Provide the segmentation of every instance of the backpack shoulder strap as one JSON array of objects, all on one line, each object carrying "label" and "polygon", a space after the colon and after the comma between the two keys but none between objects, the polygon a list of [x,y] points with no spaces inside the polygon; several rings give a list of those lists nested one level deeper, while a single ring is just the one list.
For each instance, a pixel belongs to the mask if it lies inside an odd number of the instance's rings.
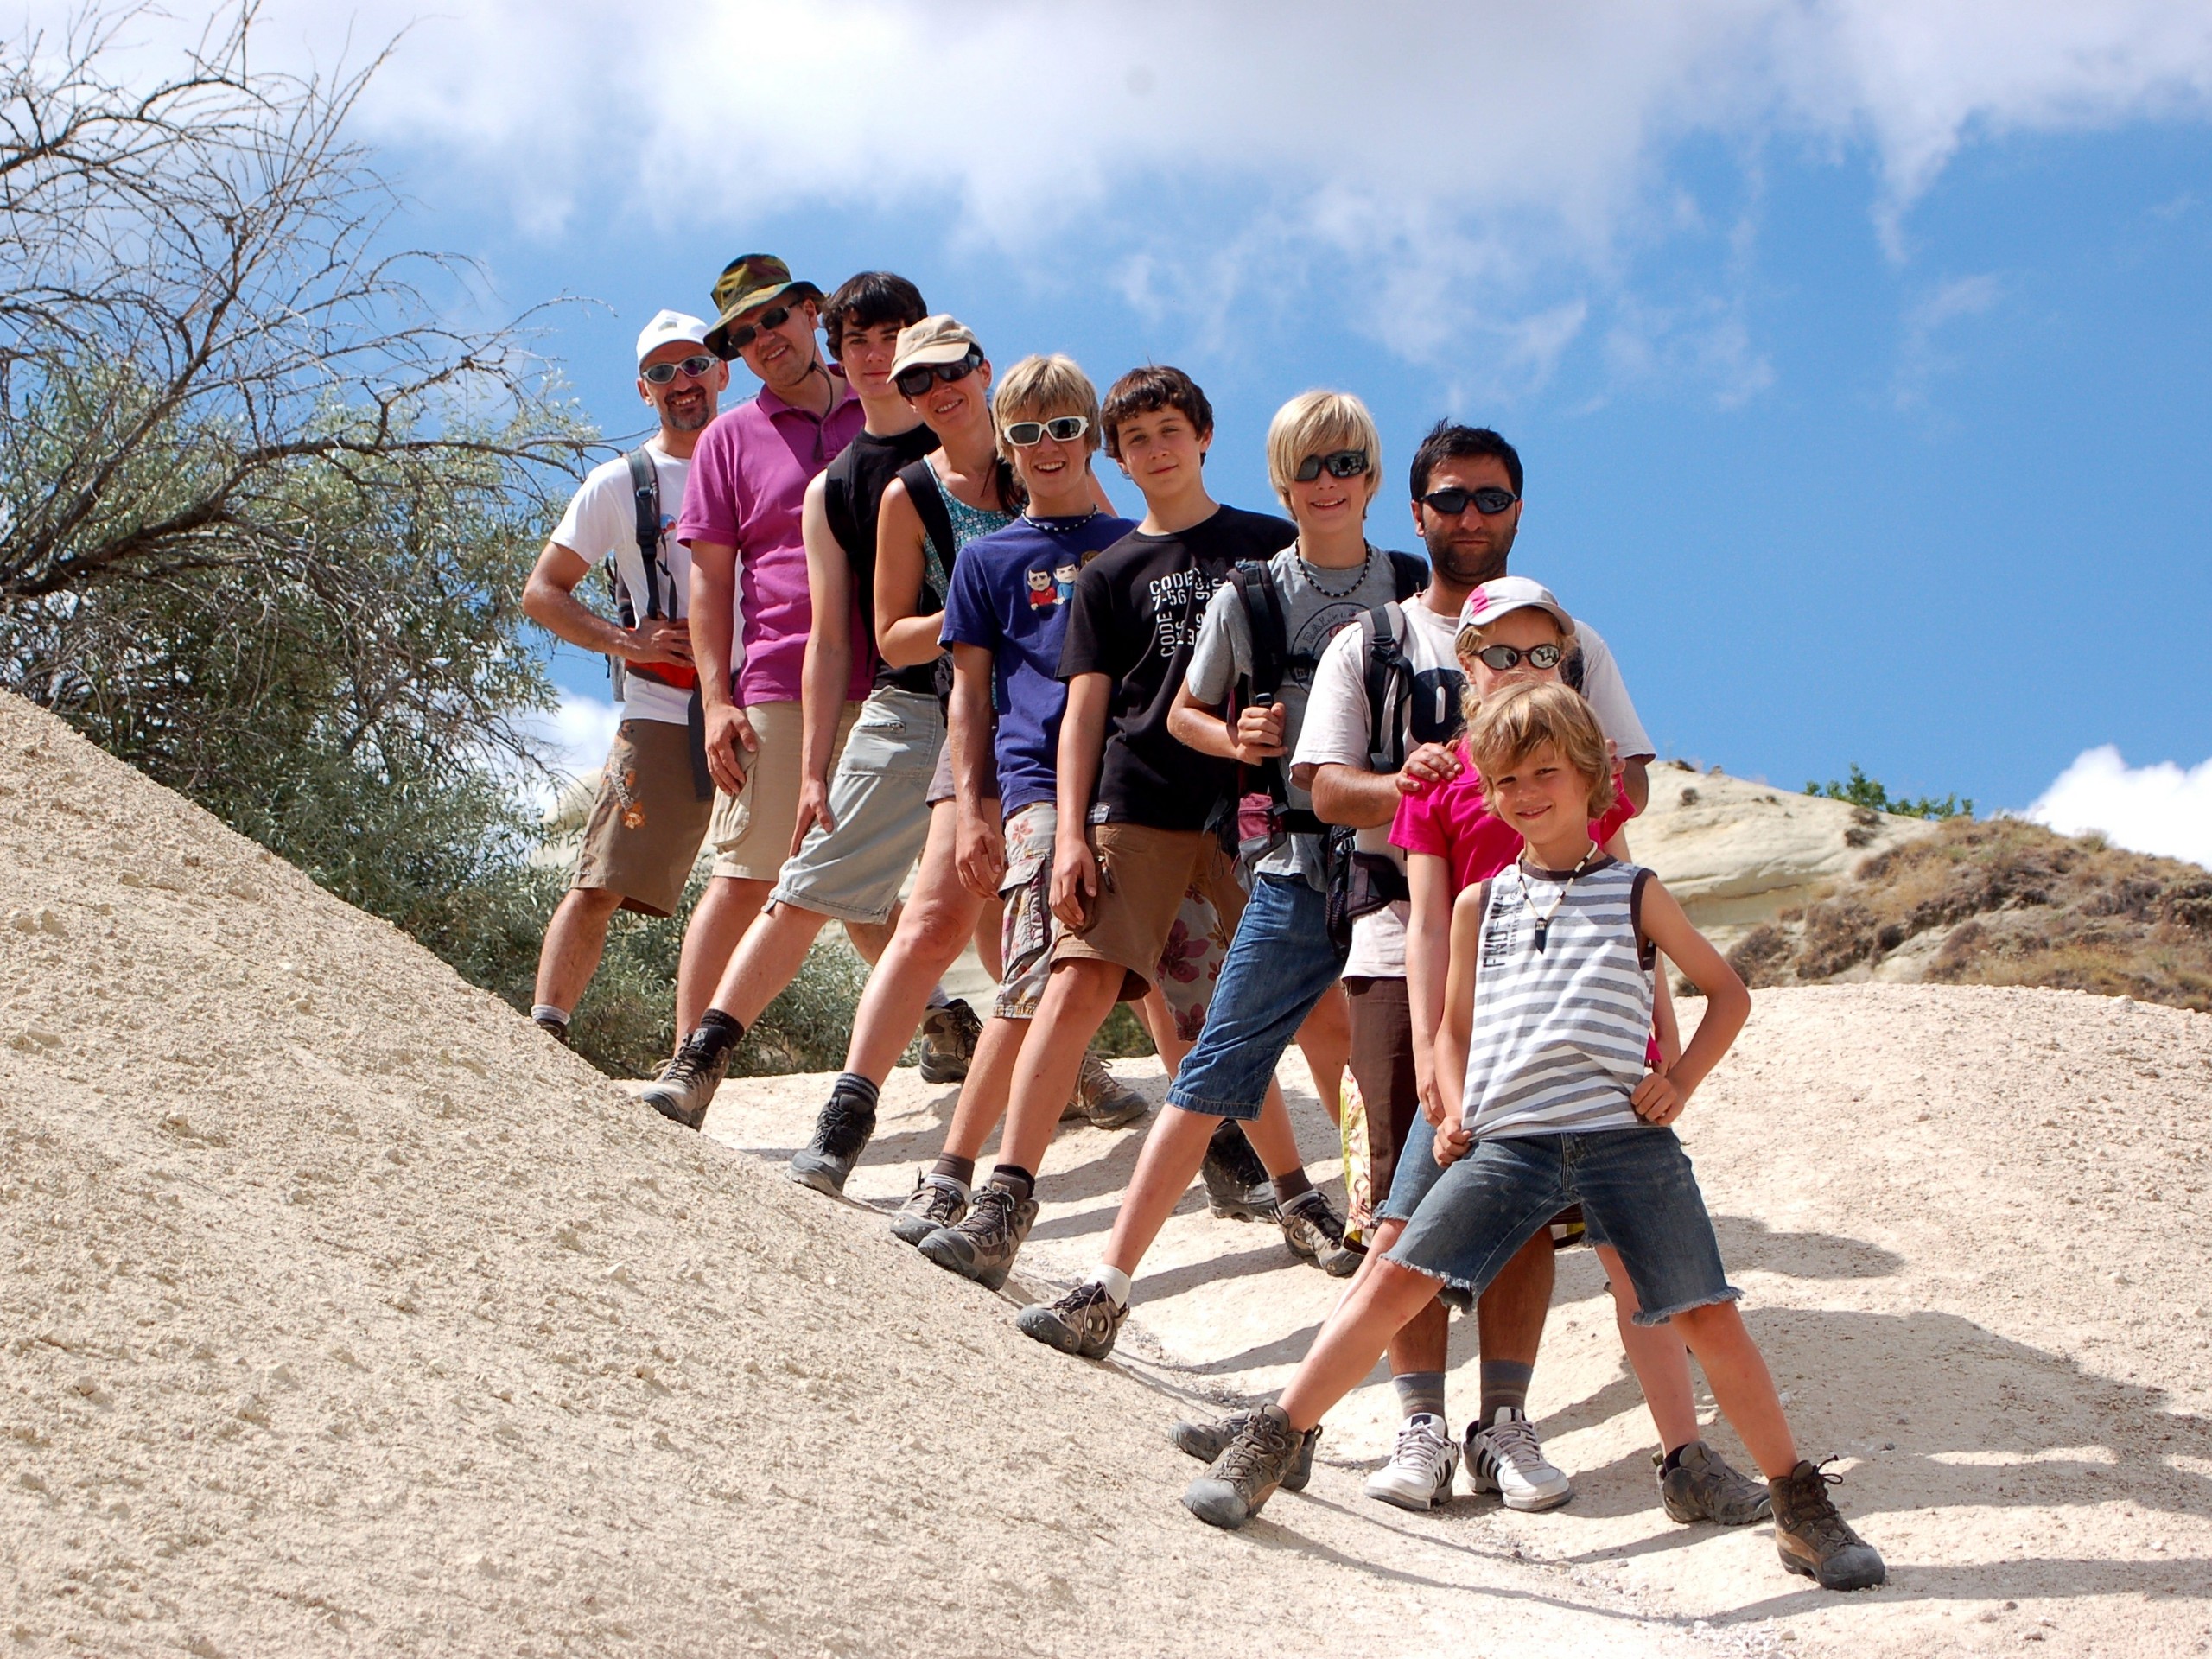
[{"label": "backpack shoulder strap", "polygon": [[905,486],[942,568],[949,572],[957,554],[957,538],[938,476],[925,457],[908,463],[895,474]]},{"label": "backpack shoulder strap", "polygon": [[1281,688],[1287,665],[1288,643],[1287,622],[1281,599],[1267,563],[1256,561],[1239,561],[1230,576],[1243,606],[1252,650],[1251,693],[1274,696]]},{"label": "backpack shoulder strap", "polygon": [[[626,459],[632,491],[635,537],[645,580],[645,616],[657,620],[664,615],[657,573],[660,565],[661,515],[657,468],[649,452],[642,447],[628,453]],[[619,601],[621,586],[618,575],[616,583]]]},{"label": "backpack shoulder strap", "polygon": [[1366,670],[1365,683],[1370,719],[1370,755],[1378,762],[1388,757],[1402,765],[1402,707],[1410,671],[1399,639],[1395,606],[1376,606],[1359,619]]},{"label": "backpack shoulder strap", "polygon": [[1429,583],[1431,572],[1427,563],[1415,555],[1394,550],[1388,552],[1394,580],[1395,599],[1402,603],[1426,589]]}]

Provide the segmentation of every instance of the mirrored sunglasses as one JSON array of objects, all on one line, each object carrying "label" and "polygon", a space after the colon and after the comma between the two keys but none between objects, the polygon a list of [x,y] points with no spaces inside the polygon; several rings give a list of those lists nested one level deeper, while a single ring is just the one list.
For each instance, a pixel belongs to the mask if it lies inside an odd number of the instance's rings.
[{"label": "mirrored sunglasses", "polygon": [[673,381],[679,371],[687,378],[695,380],[704,378],[721,360],[709,354],[698,354],[675,363],[659,363],[648,365],[640,370],[640,377],[652,385],[665,385]]},{"label": "mirrored sunglasses", "polygon": [[1494,644],[1474,653],[1478,659],[1495,671],[1507,671],[1517,666],[1525,659],[1531,667],[1539,670],[1548,670],[1558,665],[1564,655],[1563,647],[1555,644],[1545,644],[1524,649]]},{"label": "mirrored sunglasses", "polygon": [[754,321],[730,329],[727,335],[728,345],[734,352],[742,352],[763,332],[780,328],[791,317],[791,307],[779,304],[765,311]]},{"label": "mirrored sunglasses", "polygon": [[1362,475],[1369,470],[1369,456],[1364,449],[1350,448],[1323,454],[1309,454],[1301,461],[1293,477],[1299,482],[1313,482],[1325,469],[1333,477],[1341,479]]},{"label": "mirrored sunglasses", "polygon": [[1059,442],[1070,442],[1082,437],[1090,425],[1087,417],[1069,416],[1042,421],[1020,421],[1009,423],[1004,429],[1007,443],[1018,448],[1032,447],[1048,435]]},{"label": "mirrored sunglasses", "polygon": [[1420,498],[1421,503],[1442,516],[1455,517],[1464,513],[1471,504],[1484,515],[1495,515],[1504,512],[1521,498],[1505,488],[1484,487],[1471,491],[1452,487],[1436,490]]}]

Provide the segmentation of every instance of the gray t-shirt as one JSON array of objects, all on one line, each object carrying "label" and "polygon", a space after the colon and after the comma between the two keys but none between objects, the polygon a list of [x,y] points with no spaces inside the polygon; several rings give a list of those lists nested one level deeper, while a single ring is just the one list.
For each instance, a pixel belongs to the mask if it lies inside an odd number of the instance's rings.
[{"label": "gray t-shirt", "polygon": [[[1393,562],[1383,550],[1370,547],[1363,569],[1318,569],[1300,558],[1296,543],[1268,560],[1268,569],[1282,604],[1288,648],[1284,678],[1275,696],[1286,710],[1284,770],[1287,781],[1319,661],[1333,635],[1370,609],[1395,599]],[[1251,672],[1252,644],[1244,604],[1233,584],[1225,582],[1214,594],[1204,615],[1185,683],[1198,702],[1218,707],[1240,677]],[[1320,837],[1294,835],[1257,864],[1259,873],[1304,879],[1318,890],[1323,887]],[[1291,807],[1310,811],[1311,795],[1292,784],[1287,790]]]}]

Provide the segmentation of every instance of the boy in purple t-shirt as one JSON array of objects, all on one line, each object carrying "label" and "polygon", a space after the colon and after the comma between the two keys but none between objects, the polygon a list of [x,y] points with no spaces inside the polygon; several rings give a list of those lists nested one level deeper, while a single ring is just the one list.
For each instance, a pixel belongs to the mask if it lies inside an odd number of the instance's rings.
[{"label": "boy in purple t-shirt", "polygon": [[[1028,357],[1010,370],[994,398],[1003,447],[1030,499],[1015,523],[969,543],[950,575],[941,636],[953,654],[954,683],[950,715],[957,832],[954,862],[963,882],[979,899],[1003,897],[1001,982],[991,1018],[979,1039],[941,1157],[923,1174],[893,1226],[895,1235],[913,1244],[966,1217],[977,1155],[1004,1109],[1015,1060],[1042,991],[1058,931],[1049,908],[1050,859],[1056,823],[1057,755],[1066,687],[1057,677],[1075,576],[1084,564],[1135,527],[1102,510],[1090,460],[1099,444],[1097,392],[1072,359],[1058,355]],[[1124,1090],[1107,1097],[1111,1110],[1088,1114],[1098,1127],[1119,1127],[1143,1111],[1143,1097]]]}]

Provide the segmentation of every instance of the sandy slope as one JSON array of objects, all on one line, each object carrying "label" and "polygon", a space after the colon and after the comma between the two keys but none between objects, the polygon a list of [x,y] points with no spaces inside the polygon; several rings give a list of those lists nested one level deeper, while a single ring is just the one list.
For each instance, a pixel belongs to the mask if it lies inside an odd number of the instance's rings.
[{"label": "sandy slope", "polygon": [[[804,1131],[818,1078],[729,1084],[702,1139],[665,1127],[413,946],[12,701],[0,705],[0,1630],[18,1653],[1405,1652],[2198,1652],[2212,1639],[2212,1311],[2205,1178],[2212,1020],[2059,994],[1870,986],[1767,994],[1738,1052],[1693,1109],[1692,1149],[1809,1452],[1843,1454],[1845,1508],[1891,1559],[1889,1589],[1839,1601],[1780,1573],[1766,1535],[1672,1529],[1650,1499],[1647,1431],[1587,1255],[1569,1255],[1533,1404],[1580,1495],[1554,1516],[1518,1517],[1469,1499],[1422,1518],[1367,1504],[1357,1482],[1384,1445],[1383,1390],[1366,1389],[1332,1421],[1315,1487],[1234,1539],[1198,1529],[1173,1501],[1191,1468],[1159,1436],[1184,1399],[1277,1384],[1335,1289],[1258,1230],[1179,1216],[1141,1287],[1125,1365],[1069,1363],[1011,1330],[1011,1305],[941,1274],[888,1239],[880,1216],[805,1195],[732,1145],[787,1150]],[[1083,1129],[1059,1141],[1030,1271],[1037,1288],[1071,1278],[1096,1251],[1135,1142]],[[936,1143],[950,1097],[902,1074],[855,1194],[889,1199]],[[1459,1334],[1454,1414],[1471,1404],[1471,1363]]]}]

